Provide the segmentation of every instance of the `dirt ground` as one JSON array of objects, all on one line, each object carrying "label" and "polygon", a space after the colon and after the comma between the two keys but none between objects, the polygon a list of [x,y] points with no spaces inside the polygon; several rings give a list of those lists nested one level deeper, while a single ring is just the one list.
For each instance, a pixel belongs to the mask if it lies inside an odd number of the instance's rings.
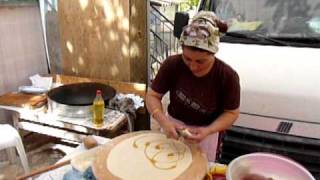
[{"label": "dirt ground", "polygon": [[[23,136],[23,141],[26,152],[31,172],[37,169],[51,165],[55,163],[64,156],[67,152],[72,150],[77,144],[73,144],[66,142],[64,142],[56,138],[51,137],[35,133],[29,133]],[[9,163],[9,161],[1,162],[0,169],[0,180],[12,180],[19,176],[24,174],[23,168],[21,164],[18,154],[14,163]],[[0,153],[6,153],[6,151],[1,151]]]}]

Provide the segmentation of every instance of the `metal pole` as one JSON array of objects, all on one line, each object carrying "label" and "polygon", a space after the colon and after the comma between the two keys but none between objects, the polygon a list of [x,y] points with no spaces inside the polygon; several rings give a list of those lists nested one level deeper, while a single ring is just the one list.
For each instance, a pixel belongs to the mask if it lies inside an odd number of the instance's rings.
[{"label": "metal pole", "polygon": [[46,31],[45,19],[46,9],[45,0],[39,0],[39,6],[41,18],[42,27],[44,43],[45,47],[46,57],[47,61],[48,73],[50,73],[51,69],[50,60],[49,56],[47,40]]}]

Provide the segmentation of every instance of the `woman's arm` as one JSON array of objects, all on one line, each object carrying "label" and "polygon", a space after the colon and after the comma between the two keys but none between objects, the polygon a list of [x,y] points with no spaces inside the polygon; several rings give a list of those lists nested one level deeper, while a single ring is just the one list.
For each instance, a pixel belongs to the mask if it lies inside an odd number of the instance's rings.
[{"label": "woman's arm", "polygon": [[192,141],[199,142],[209,135],[211,134],[225,130],[231,127],[234,122],[235,122],[239,115],[239,108],[232,110],[226,110],[213,122],[208,126],[204,127],[200,127],[192,129],[190,129],[190,131],[192,134],[192,136],[187,139],[190,139]]},{"label": "woman's arm", "polygon": [[158,114],[163,114],[161,99],[162,99],[163,95],[154,91],[150,88],[149,88],[146,95],[146,106],[151,116],[154,116]]},{"label": "woman's arm", "polygon": [[165,115],[163,111],[162,106],[161,100],[163,95],[154,91],[150,88],[149,87],[146,97],[146,105],[148,110],[150,114],[160,125],[163,129],[167,136],[171,138],[177,139],[178,137],[176,130],[179,127],[176,124],[168,120],[166,115]]},{"label": "woman's arm", "polygon": [[227,129],[230,128],[239,116],[239,109],[235,109],[233,110],[226,110],[212,123],[208,126],[208,127],[210,134],[222,131]]}]

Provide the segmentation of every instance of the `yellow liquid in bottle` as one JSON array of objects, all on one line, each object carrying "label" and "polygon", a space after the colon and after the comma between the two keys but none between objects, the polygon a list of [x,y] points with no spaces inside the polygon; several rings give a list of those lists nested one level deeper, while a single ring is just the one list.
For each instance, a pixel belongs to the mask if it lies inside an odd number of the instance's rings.
[{"label": "yellow liquid in bottle", "polygon": [[99,127],[103,126],[104,122],[104,113],[105,109],[104,107],[104,103],[103,99],[99,100],[95,100],[93,104],[93,122],[94,126]]}]

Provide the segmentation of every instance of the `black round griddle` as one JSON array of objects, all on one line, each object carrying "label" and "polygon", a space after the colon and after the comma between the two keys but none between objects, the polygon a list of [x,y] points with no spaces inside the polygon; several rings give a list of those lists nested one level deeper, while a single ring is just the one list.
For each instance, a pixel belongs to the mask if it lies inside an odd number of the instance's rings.
[{"label": "black round griddle", "polygon": [[103,99],[104,99],[105,103],[106,104],[107,104],[109,100],[115,96],[116,92],[116,90],[112,87],[105,84],[99,83],[90,82],[88,83],[78,83],[65,85],[55,88],[51,89],[47,94],[50,99],[61,104],[69,105],[74,106],[85,106],[92,105],[94,99],[96,95],[96,90],[101,90]]}]

